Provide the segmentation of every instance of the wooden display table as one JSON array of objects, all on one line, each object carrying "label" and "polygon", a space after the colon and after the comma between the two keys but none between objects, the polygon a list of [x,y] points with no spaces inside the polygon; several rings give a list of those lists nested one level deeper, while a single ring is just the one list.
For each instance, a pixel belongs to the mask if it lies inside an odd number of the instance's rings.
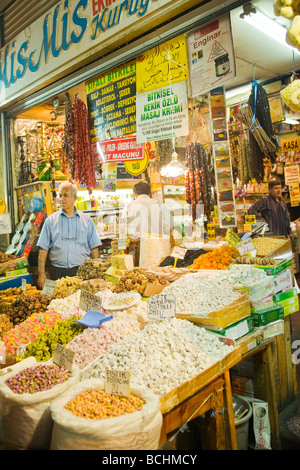
[{"label": "wooden display table", "polygon": [[[204,445],[205,449],[210,450],[224,450],[228,448],[228,443],[232,450],[237,450],[237,444],[231,390],[229,372],[227,371],[219,378],[214,380],[206,386],[202,388],[196,393],[184,401],[167,413],[163,415],[163,422],[160,439],[160,448],[170,438],[170,434],[177,429],[182,427],[185,423],[205,413],[206,435]],[[229,444],[228,442],[226,436],[229,436]]]},{"label": "wooden display table", "polygon": [[[233,450],[237,450],[237,445],[229,370],[238,362],[241,360],[240,348],[236,347],[233,351],[220,361],[189,381],[182,384],[161,399],[161,411],[163,415],[163,422],[160,440],[160,447],[166,443],[174,431],[182,426],[188,421],[194,419],[202,414],[206,414],[207,436],[205,446],[209,449],[221,450],[229,447]],[[227,441],[226,436],[229,436],[229,444]]]},{"label": "wooden display table", "polygon": [[205,449],[212,450],[231,449],[236,451],[237,445],[232,398],[232,393],[230,375],[230,369],[243,360],[253,357],[255,374],[254,380],[255,398],[268,402],[271,433],[271,446],[273,450],[281,449],[279,421],[279,412],[295,399],[295,368],[292,362],[290,330],[290,317],[285,317],[282,321],[282,332],[272,331],[273,324],[257,328],[251,333],[238,340],[236,349],[221,361],[171,392],[161,400],[161,410],[163,414],[163,423],[160,440],[160,448],[170,439],[174,433],[188,422],[205,413],[206,436]]}]

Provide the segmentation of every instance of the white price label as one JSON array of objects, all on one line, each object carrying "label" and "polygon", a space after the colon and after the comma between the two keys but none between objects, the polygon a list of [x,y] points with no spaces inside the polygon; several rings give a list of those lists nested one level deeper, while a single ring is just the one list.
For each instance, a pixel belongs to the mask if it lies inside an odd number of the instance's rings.
[{"label": "white price label", "polygon": [[185,255],[187,251],[188,250],[177,246],[173,249],[171,256],[177,259],[184,259]]},{"label": "white price label", "polygon": [[56,281],[48,279],[46,279],[42,292],[42,294],[50,296],[53,296],[54,294],[55,289],[56,285]]},{"label": "white price label", "polygon": [[102,303],[102,299],[100,297],[93,294],[87,291],[83,290],[81,290],[80,297],[79,308],[86,311],[91,310],[95,310],[99,312],[101,312]]},{"label": "white price label", "polygon": [[59,367],[63,367],[71,372],[72,372],[73,361],[74,359],[75,354],[74,352],[67,349],[65,347],[58,343],[56,346],[55,352],[53,358],[53,362],[59,366]]},{"label": "white price label", "polygon": [[249,239],[242,241],[242,242],[237,244],[236,247],[238,250],[241,256],[248,254],[251,254],[251,256],[256,256],[256,253],[257,251],[255,247],[251,238],[247,238]]},{"label": "white price label", "polygon": [[22,291],[25,291],[26,289],[27,284],[26,279],[23,278],[22,281]]},{"label": "white price label", "polygon": [[173,295],[165,294],[157,294],[159,295],[154,295],[149,298],[147,302],[147,314],[149,319],[156,320],[164,320],[175,316],[176,310],[176,300]]},{"label": "white price label", "polygon": [[126,371],[116,370],[106,370],[105,375],[105,392],[108,393],[124,396],[130,396],[130,372]]},{"label": "white price label", "polygon": [[126,239],[124,238],[118,238],[118,249],[121,250],[125,250],[126,248]]}]

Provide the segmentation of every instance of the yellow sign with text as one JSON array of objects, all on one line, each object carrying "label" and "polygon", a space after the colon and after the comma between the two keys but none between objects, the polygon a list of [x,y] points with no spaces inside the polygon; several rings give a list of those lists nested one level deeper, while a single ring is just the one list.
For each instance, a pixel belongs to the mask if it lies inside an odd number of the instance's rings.
[{"label": "yellow sign with text", "polygon": [[145,155],[143,159],[143,160],[126,161],[124,162],[124,166],[127,172],[132,175],[139,175],[143,173],[147,169],[149,162],[149,155],[146,149],[144,153]]},{"label": "yellow sign with text", "polygon": [[188,61],[186,39],[184,35],[181,35],[173,39],[155,47],[139,56],[136,65],[136,89],[137,93],[142,93],[176,83],[188,80]]},{"label": "yellow sign with text", "polygon": [[284,152],[296,151],[300,151],[300,138],[296,138],[292,139],[283,139],[281,142],[281,151]]}]

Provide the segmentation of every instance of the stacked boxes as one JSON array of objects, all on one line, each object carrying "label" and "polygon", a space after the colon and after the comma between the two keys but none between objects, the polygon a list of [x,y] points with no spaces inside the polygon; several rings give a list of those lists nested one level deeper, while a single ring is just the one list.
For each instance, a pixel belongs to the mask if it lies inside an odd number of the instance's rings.
[{"label": "stacked boxes", "polygon": [[253,316],[255,326],[261,326],[281,319],[285,316],[293,313],[299,310],[299,303],[297,294],[297,290],[294,286],[293,271],[293,258],[289,259],[283,260],[272,266],[261,266],[257,265],[256,267],[264,270],[268,276],[272,276],[274,283],[274,294],[265,299],[260,305],[258,305],[251,309]]},{"label": "stacked boxes", "polygon": [[284,312],[284,316],[291,314],[299,310],[299,300],[296,288],[292,288],[288,290],[287,291],[276,294],[273,297],[274,302],[277,307],[279,307],[283,308]]}]

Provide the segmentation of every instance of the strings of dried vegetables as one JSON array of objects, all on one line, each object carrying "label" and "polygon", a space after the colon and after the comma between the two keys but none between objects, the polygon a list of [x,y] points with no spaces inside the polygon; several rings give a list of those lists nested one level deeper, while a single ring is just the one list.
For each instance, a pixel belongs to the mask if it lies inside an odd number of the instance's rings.
[{"label": "strings of dried vegetables", "polygon": [[[250,136],[249,136],[252,153],[256,155],[256,159],[260,158],[262,161],[264,157],[268,157],[273,164],[276,160],[276,152],[278,149],[278,143],[275,135],[271,118],[269,102],[267,93],[261,84],[260,84],[255,81],[252,86],[251,92],[249,98],[248,103],[256,120],[251,129],[257,129],[258,133],[251,132]],[[256,140],[258,136],[260,140]]]},{"label": "strings of dried vegetables", "polygon": [[69,111],[67,118],[65,134],[66,156],[70,172],[73,179],[82,184],[86,185],[89,191],[96,187],[96,181],[94,168],[95,164],[89,135],[88,116],[88,111],[85,103],[81,100],[77,94]]},{"label": "strings of dried vegetables", "polygon": [[250,148],[250,143],[248,137],[244,134],[236,138],[234,146],[232,150],[232,155],[234,163],[235,170],[235,174],[239,179],[241,186],[246,184],[253,179],[258,179],[259,175],[264,171],[263,162],[261,160],[261,168],[257,168],[257,167],[253,165],[253,161]]},{"label": "strings of dried vegetables", "polygon": [[187,203],[192,205],[192,213],[194,221],[196,217],[196,208],[197,204],[204,204],[204,213],[209,216],[214,204],[211,191],[211,176],[208,161],[208,155],[203,145],[199,143],[190,143],[186,150],[185,163],[188,170],[185,177],[186,199]]}]

